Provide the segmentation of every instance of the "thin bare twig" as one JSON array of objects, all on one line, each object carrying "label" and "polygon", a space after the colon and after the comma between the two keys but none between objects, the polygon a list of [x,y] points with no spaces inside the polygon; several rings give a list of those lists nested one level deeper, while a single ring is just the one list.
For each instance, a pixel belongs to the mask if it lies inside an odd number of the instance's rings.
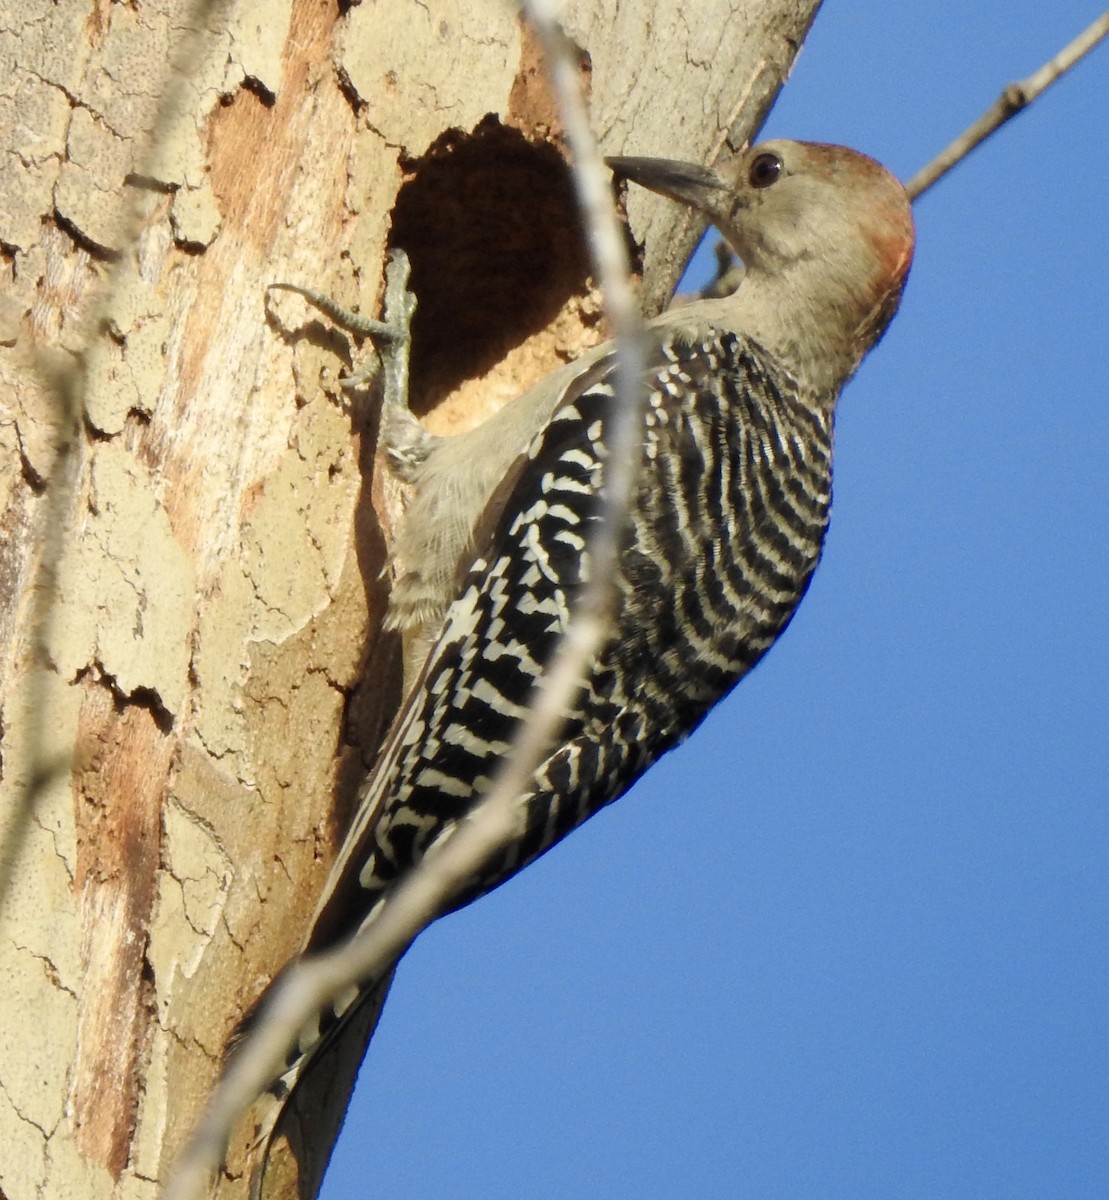
[{"label": "thin bare twig", "polygon": [[1088,53],[1109,34],[1109,12],[1108,10],[1052,59],[1025,80],[1008,85],[991,108],[911,179],[905,187],[909,197],[915,201],[983,141],[1033,101]]},{"label": "thin bare twig", "polygon": [[[594,264],[617,349],[614,416],[605,474],[605,491],[600,521],[591,539],[589,580],[543,689],[554,687],[556,679],[564,690],[558,713],[570,704],[591,656],[599,649],[607,628],[609,601],[613,587],[621,533],[639,473],[638,439],[642,418],[644,356],[642,325],[631,284],[630,264],[620,222],[613,203],[609,172],[603,165],[590,125],[574,53],[559,24],[554,0],[521,0],[521,7],[534,28],[544,49],[573,158],[573,173]],[[521,781],[526,783],[540,763],[562,717],[558,714],[543,735],[543,743]],[[500,788],[490,794],[490,804]]]},{"label": "thin bare twig", "polygon": [[638,476],[641,380],[644,359],[640,324],[630,281],[630,266],[608,179],[590,128],[574,54],[558,25],[552,0],[520,0],[544,48],[573,157],[574,178],[609,319],[617,341],[616,397],[611,450],[606,462],[604,511],[590,544],[590,579],[543,681],[488,794],[463,823],[396,887],[371,925],[346,944],[330,952],[294,963],[274,990],[263,1015],[236,1052],[168,1182],[164,1200],[187,1200],[200,1195],[219,1161],[235,1121],[280,1070],[300,1028],[358,981],[384,974],[418,934],[465,888],[489,859],[520,835],[520,799],[551,747],[590,662],[606,638],[621,532]]}]

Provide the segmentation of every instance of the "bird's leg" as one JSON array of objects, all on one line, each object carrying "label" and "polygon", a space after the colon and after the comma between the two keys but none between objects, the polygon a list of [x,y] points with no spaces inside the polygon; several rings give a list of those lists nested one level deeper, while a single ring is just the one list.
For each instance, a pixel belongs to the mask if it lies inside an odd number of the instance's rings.
[{"label": "bird's leg", "polygon": [[340,383],[346,392],[367,388],[381,371],[383,386],[380,443],[395,474],[404,481],[411,482],[416,470],[426,457],[433,440],[410,411],[408,393],[412,319],[416,309],[417,299],[408,288],[410,262],[404,250],[396,249],[390,253],[385,275],[384,320],[376,320],[342,307],[319,291],[289,283],[272,283],[269,288],[290,291],[302,296],[332,320],[339,329],[371,341],[372,349]]}]

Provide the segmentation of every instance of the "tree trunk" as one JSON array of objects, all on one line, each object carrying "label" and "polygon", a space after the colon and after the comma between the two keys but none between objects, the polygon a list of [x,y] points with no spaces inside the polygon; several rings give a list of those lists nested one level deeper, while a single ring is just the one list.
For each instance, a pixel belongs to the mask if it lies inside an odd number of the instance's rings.
[{"label": "tree trunk", "polygon": [[[7,1200],[78,1193],[88,1198],[153,1194],[198,1114],[235,1021],[298,945],[373,748],[399,699],[398,649],[380,636],[385,538],[400,500],[374,460],[375,418],[336,387],[352,347],[295,297],[264,292],[276,280],[315,286],[341,302],[375,312],[387,243],[409,251],[420,306],[413,345],[413,404],[438,432],[462,429],[604,334],[561,151],[560,126],[533,38],[503,0],[381,0],[343,8],[313,0],[222,3],[0,0],[5,170],[0,177],[0,446],[0,772],[3,860],[0,882],[0,1190]],[[813,0],[700,0],[694,25],[682,1],[573,0],[566,9],[603,150],[727,163],[765,116],[817,7]],[[664,301],[699,230],[672,204],[637,194],[630,202],[650,309]],[[307,1129],[326,1157],[351,1081],[340,1078]],[[246,1194],[250,1122],[231,1143],[223,1192]]]}]

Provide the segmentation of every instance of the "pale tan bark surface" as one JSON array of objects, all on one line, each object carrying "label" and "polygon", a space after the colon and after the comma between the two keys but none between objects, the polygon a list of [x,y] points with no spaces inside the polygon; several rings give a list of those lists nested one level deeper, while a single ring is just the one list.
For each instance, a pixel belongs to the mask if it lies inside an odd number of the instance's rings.
[{"label": "pale tan bark surface", "polygon": [[[462,428],[604,334],[557,145],[558,123],[531,39],[501,0],[381,0],[338,11],[314,0],[197,4],[0,0],[0,505],[0,812],[4,870],[0,914],[0,1190],[6,1198],[152,1195],[203,1101],[233,1023],[300,942],[366,760],[399,695],[395,649],[376,636],[385,601],[384,538],[399,501],[374,462],[374,414],[344,400],[334,383],[350,359],[348,342],[292,296],[265,303],[265,284],[288,279],[374,311],[389,240],[410,251],[420,306],[413,351],[414,404],[438,431]],[[816,5],[789,0],[643,4],[583,0],[568,6],[567,31],[580,49],[602,149],[726,163],[760,120],[787,71]],[[672,205],[637,195],[629,201],[635,237],[645,244],[645,303],[661,304],[697,232]],[[230,1148],[225,1192],[244,1195],[248,1127]],[[339,1080],[312,1133],[326,1142],[342,1110],[347,1081]]]}]

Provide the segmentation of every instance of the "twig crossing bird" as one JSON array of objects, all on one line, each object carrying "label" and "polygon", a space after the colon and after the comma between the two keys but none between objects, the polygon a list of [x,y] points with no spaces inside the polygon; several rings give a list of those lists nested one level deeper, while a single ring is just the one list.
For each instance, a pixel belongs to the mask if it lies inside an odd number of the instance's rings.
[{"label": "twig crossing bird", "polygon": [[[742,257],[746,272],[737,294],[673,309],[649,325],[638,482],[621,536],[611,625],[555,745],[519,801],[519,837],[473,878],[456,907],[496,887],[622,793],[665,752],[684,739],[769,649],[790,621],[818,563],[830,512],[834,412],[842,387],[882,335],[898,306],[912,258],[914,235],[909,200],[892,174],[863,154],[837,146],[775,140],[748,149],[733,185],[698,165],[638,158],[609,160],[615,172],[704,213]],[[382,424],[383,447],[394,468],[415,490],[395,552],[403,568],[392,595],[389,621],[428,653],[366,786],[303,949],[308,953],[332,946],[371,924],[395,885],[480,802],[590,577],[590,531],[602,512],[614,398],[615,347],[606,344],[548,378],[471,433],[441,440],[426,433],[408,411],[403,393],[411,301],[405,291],[405,261],[397,257],[390,271],[386,325],[369,324],[393,353]],[[282,1083],[293,1088],[326,1040],[383,981],[370,978],[303,1032]],[[334,317],[343,315],[310,292]]]}]

